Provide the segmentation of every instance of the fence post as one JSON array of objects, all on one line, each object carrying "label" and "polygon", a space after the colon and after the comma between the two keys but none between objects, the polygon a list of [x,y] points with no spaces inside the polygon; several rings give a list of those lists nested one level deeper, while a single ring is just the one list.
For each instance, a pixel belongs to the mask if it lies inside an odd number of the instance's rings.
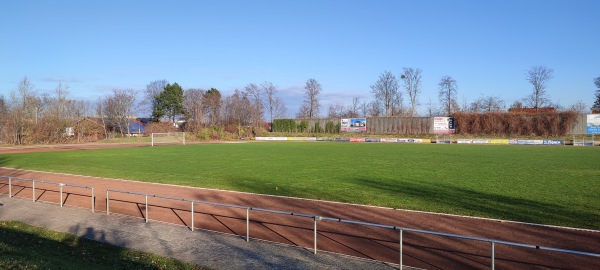
[{"label": "fence post", "polygon": [[91,189],[92,193],[92,213],[95,213],[95,194],[93,186]]},{"label": "fence post", "polygon": [[404,230],[400,229],[399,234],[399,269],[402,269],[403,267],[403,231]]},{"label": "fence post", "polygon": [[249,242],[249,212],[250,208],[246,208],[246,241]]},{"label": "fence post", "polygon": [[12,177],[9,177],[9,198],[12,198]]},{"label": "fence post", "polygon": [[145,198],[145,221],[147,224],[148,220],[148,196],[146,193]]},{"label": "fence post", "polygon": [[194,231],[194,201],[192,201],[191,204],[191,231]]},{"label": "fence post", "polygon": [[65,184],[61,183],[59,184],[60,192],[60,207],[63,207],[63,185]]},{"label": "fence post", "polygon": [[32,200],[33,202],[37,201],[35,199],[35,180],[32,180]]},{"label": "fence post", "polygon": [[109,215],[109,190],[107,190],[106,193],[106,214]]},{"label": "fence post", "polygon": [[495,242],[493,241],[491,241],[491,269],[494,270],[495,268]]},{"label": "fence post", "polygon": [[322,217],[316,216],[314,218],[314,254],[317,254],[317,221],[320,221]]}]

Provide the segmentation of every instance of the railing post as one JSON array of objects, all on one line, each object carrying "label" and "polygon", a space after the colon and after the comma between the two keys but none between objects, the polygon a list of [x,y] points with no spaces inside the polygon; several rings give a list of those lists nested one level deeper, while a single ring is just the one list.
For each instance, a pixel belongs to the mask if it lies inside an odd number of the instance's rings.
[{"label": "railing post", "polygon": [[60,192],[60,207],[63,207],[63,185],[65,184],[61,183],[59,184]]},{"label": "railing post", "polygon": [[146,193],[145,198],[145,221],[147,224],[148,220],[148,196]]},{"label": "railing post", "polygon": [[194,231],[194,201],[192,201],[191,204],[191,231]]},{"label": "railing post", "polygon": [[93,186],[91,189],[92,193],[92,213],[95,213],[95,194]]},{"label": "railing post", "polygon": [[106,214],[109,215],[109,190],[107,190],[106,193]]},{"label": "railing post", "polygon": [[401,228],[399,231],[399,269],[402,269],[403,267],[403,231]]},{"label": "railing post", "polygon": [[317,221],[320,221],[322,217],[316,216],[314,218],[314,254],[317,254]]},{"label": "railing post", "polygon": [[35,199],[35,180],[32,180],[32,200],[33,202],[37,201]]},{"label": "railing post", "polygon": [[491,241],[491,269],[494,270],[495,268],[495,242],[493,241]]},{"label": "railing post", "polygon": [[9,177],[9,198],[12,198],[12,177]]},{"label": "railing post", "polygon": [[249,212],[250,208],[246,208],[246,241],[249,242],[249,230],[250,232],[249,223]]}]

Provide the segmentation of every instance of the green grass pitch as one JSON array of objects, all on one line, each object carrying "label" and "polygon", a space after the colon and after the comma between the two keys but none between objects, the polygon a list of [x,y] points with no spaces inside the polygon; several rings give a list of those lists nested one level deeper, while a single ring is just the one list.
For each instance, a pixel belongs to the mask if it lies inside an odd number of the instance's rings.
[{"label": "green grass pitch", "polygon": [[271,142],[263,143],[188,145],[40,153],[0,155],[0,166],[155,182],[307,198],[484,217],[585,228],[600,229],[600,148],[587,147],[541,146],[422,145],[371,143],[340,143]]}]

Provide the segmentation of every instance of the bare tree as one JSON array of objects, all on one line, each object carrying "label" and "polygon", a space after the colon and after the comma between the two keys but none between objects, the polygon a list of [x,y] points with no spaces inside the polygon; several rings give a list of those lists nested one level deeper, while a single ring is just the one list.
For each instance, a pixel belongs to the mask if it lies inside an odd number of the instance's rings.
[{"label": "bare tree", "polygon": [[269,114],[269,122],[271,123],[273,122],[273,118],[276,108],[277,102],[283,103],[282,102],[281,100],[278,101],[277,93],[278,91],[277,87],[275,86],[270,82],[264,82],[261,86],[263,92],[265,96],[265,103],[267,111]]},{"label": "bare tree", "polygon": [[307,80],[304,88],[304,92],[305,98],[298,114],[298,118],[307,118],[312,119],[318,117],[320,108],[319,96],[322,90],[321,84],[315,79],[312,78]]},{"label": "bare tree", "polygon": [[252,107],[250,112],[253,126],[260,126],[263,118],[264,112],[263,99],[262,95],[263,93],[262,89],[253,83],[249,83],[245,88],[245,92],[249,100]]},{"label": "bare tree", "polygon": [[536,109],[536,112],[540,107],[544,107],[549,101],[549,98],[546,91],[547,85],[549,81],[553,78],[553,69],[543,66],[534,66],[527,71],[526,78],[527,81],[532,84],[533,88],[532,92],[525,100],[528,106]]},{"label": "bare tree", "polygon": [[583,114],[587,112],[587,105],[581,100],[579,100],[573,104],[570,107],[569,105],[569,110],[571,110],[577,112],[581,114]]},{"label": "bare tree", "polygon": [[108,125],[107,120],[104,114],[104,109],[105,103],[104,99],[99,97],[96,102],[95,106],[96,112],[96,116],[101,120],[105,138],[108,138]]},{"label": "bare tree", "polygon": [[143,100],[141,101],[141,105],[146,109],[148,114],[152,113],[155,104],[154,103],[155,101],[165,89],[165,88],[168,84],[168,81],[163,79],[164,80],[158,80],[150,82],[146,87]]},{"label": "bare tree", "polygon": [[474,112],[485,112],[500,111],[504,109],[504,101],[498,97],[490,96],[486,96],[488,97],[481,97],[476,100],[470,104],[469,111]]},{"label": "bare tree", "polygon": [[510,106],[509,108],[512,109],[522,109],[523,107],[523,103],[521,101],[517,100],[515,100]]},{"label": "bare tree", "polygon": [[369,102],[365,100],[361,102],[359,106],[360,108],[361,115],[365,117],[369,115],[369,108],[370,102]]},{"label": "bare tree", "polygon": [[135,90],[129,89],[113,89],[112,94],[103,100],[102,111],[103,115],[106,119],[106,123],[109,129],[115,132],[119,132],[122,134],[130,133],[129,118],[134,110],[135,100],[137,93]]},{"label": "bare tree", "polygon": [[280,118],[286,118],[287,116],[287,108],[282,98],[278,96],[275,98],[274,105],[274,115],[275,119]]},{"label": "bare tree", "polygon": [[458,106],[457,99],[457,85],[456,80],[449,76],[443,76],[438,84],[439,88],[439,99],[446,114],[451,115],[455,110]]},{"label": "bare tree", "polygon": [[405,114],[405,112],[403,104],[403,95],[402,91],[397,91],[396,95],[395,95],[393,100],[392,115],[390,116],[400,116],[404,114]]},{"label": "bare tree", "polygon": [[349,116],[348,113],[350,111],[346,110],[346,109],[342,103],[338,102],[335,105],[333,104],[330,105],[328,109],[328,118],[344,118]]},{"label": "bare tree", "polygon": [[248,112],[252,110],[252,106],[253,106],[248,98],[248,94],[245,92],[241,92],[236,89],[231,96],[228,97],[223,100],[223,108],[222,117],[226,125],[230,126],[235,125],[237,128],[238,136],[242,136],[242,131],[244,126],[248,125],[252,120],[252,115]]},{"label": "bare tree", "polygon": [[213,126],[217,125],[220,119],[220,114],[222,102],[221,93],[216,88],[212,88],[205,92],[203,99],[204,113],[209,116],[210,121],[210,125]]},{"label": "bare tree", "polygon": [[40,116],[44,119],[37,124],[38,138],[48,143],[63,140],[65,137],[65,132],[67,127],[72,127],[75,122],[82,113],[77,102],[68,98],[69,92],[69,86],[59,82],[58,86],[56,87],[54,96],[46,95],[43,98],[44,110]]},{"label": "bare tree", "polygon": [[10,121],[9,111],[10,113],[9,105],[4,96],[0,94],[0,144],[8,143],[10,140],[11,135],[10,128]]},{"label": "bare tree", "polygon": [[411,107],[409,113],[410,117],[413,117],[415,114],[415,109],[418,104],[418,96],[421,91],[421,74],[422,70],[418,68],[413,68],[403,67],[403,73],[401,77],[404,83],[404,87],[406,92],[408,96]]},{"label": "bare tree", "polygon": [[382,107],[379,101],[377,100],[372,100],[369,104],[369,115],[374,117],[378,117],[382,115],[383,114]]},{"label": "bare tree", "polygon": [[16,91],[11,92],[11,121],[10,125],[13,136],[12,142],[16,144],[22,144],[31,142],[31,137],[36,124],[37,124],[40,112],[43,110],[43,102],[37,95],[28,77],[24,77],[19,83]]},{"label": "bare tree", "polygon": [[435,105],[432,102],[431,98],[429,98],[427,105],[427,113],[428,117],[432,117],[438,114],[438,112]]},{"label": "bare tree", "polygon": [[394,111],[395,104],[399,103],[398,102],[398,82],[395,76],[389,71],[384,71],[386,72],[382,73],[377,81],[374,85],[371,85],[372,92],[375,96],[375,98],[378,102],[376,103],[383,106],[385,112],[385,116],[392,116]]},{"label": "bare tree", "polygon": [[358,97],[353,97],[352,102],[351,109],[350,107],[351,117],[357,117],[359,116],[360,104],[360,98]]},{"label": "bare tree", "polygon": [[186,129],[192,131],[198,131],[202,127],[203,123],[203,99],[205,91],[201,89],[187,89],[184,93],[184,99],[183,103],[186,114]]}]

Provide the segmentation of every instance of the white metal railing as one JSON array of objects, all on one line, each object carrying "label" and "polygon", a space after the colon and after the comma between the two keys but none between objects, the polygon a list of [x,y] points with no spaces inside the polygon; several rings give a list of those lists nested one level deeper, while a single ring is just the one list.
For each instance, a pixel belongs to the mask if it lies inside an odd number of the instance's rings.
[{"label": "white metal railing", "polygon": [[600,254],[595,253],[578,251],[528,244],[484,238],[445,233],[427,230],[423,230],[396,226],[350,220],[345,219],[312,215],[268,209],[226,204],[195,200],[140,193],[118,190],[107,190],[107,207],[106,212],[109,216],[109,192],[137,195],[145,197],[145,222],[149,222],[148,211],[148,198],[158,198],[190,202],[192,207],[191,213],[192,219],[190,227],[193,232],[194,226],[194,204],[203,204],[233,208],[246,209],[246,236],[245,240],[249,242],[250,232],[250,223],[249,214],[250,210],[284,215],[288,215],[313,219],[314,220],[313,233],[313,253],[317,254],[317,237],[318,231],[317,226],[317,222],[322,221],[328,221],[390,229],[399,231],[399,265],[402,269],[403,261],[403,232],[408,232],[426,234],[461,239],[490,243],[491,250],[490,255],[491,263],[490,268],[495,270],[495,245],[497,244],[557,252],[600,258]]},{"label": "white metal railing", "polygon": [[60,205],[62,208],[64,204],[63,195],[63,187],[72,187],[84,189],[91,189],[91,204],[92,212],[95,212],[95,196],[93,187],[77,185],[72,184],[55,182],[40,180],[31,179],[15,177],[5,176],[0,176],[0,178],[8,179],[9,194],[9,198],[13,197],[12,189],[13,185],[13,181],[18,181],[31,182],[32,194],[32,202],[36,202],[37,198],[36,197],[36,183],[40,183],[44,184],[55,185],[59,187],[60,201]]},{"label": "white metal railing", "polygon": [[[403,263],[403,232],[408,232],[426,234],[452,238],[463,239],[482,242],[486,242],[490,244],[490,248],[491,269],[495,269],[495,248],[496,244],[549,251],[600,258],[600,254],[580,251],[557,248],[528,244],[477,237],[446,233],[434,231],[409,228],[397,226],[366,222],[337,218],[282,211],[262,208],[219,203],[181,198],[119,190],[106,190],[106,214],[110,215],[110,192],[140,196],[144,196],[145,200],[145,222],[149,222],[148,198],[158,198],[191,203],[191,220],[190,229],[194,231],[194,216],[195,212],[194,205],[199,204],[230,208],[242,209],[246,209],[246,235],[245,240],[249,242],[250,236],[250,211],[255,211],[294,216],[312,219],[314,223],[313,230],[313,253],[317,254],[317,238],[318,232],[317,223],[320,221],[328,221],[372,227],[382,228],[399,231],[399,266],[402,267]],[[38,180],[6,176],[0,176],[0,178],[8,179],[9,191],[9,197],[12,198],[12,191],[13,181],[28,181],[32,182],[32,200],[36,202],[35,191],[35,183],[41,183],[55,185],[60,187],[61,207],[63,206],[63,194],[62,187],[66,186],[87,189],[91,189],[92,213],[95,209],[95,196],[93,187]]]},{"label": "white metal railing", "polygon": [[228,204],[209,202],[179,198],[150,194],[118,190],[110,190],[110,189],[106,191],[106,214],[109,215],[110,213],[110,192],[140,196],[143,196],[145,199],[145,217],[144,217],[146,224],[149,220],[148,202],[148,198],[158,198],[171,200],[178,201],[182,201],[191,203],[191,223],[189,227],[193,232],[194,228],[194,204],[201,204],[231,208],[246,209],[246,241],[249,241],[249,213],[250,207],[240,206]]}]

